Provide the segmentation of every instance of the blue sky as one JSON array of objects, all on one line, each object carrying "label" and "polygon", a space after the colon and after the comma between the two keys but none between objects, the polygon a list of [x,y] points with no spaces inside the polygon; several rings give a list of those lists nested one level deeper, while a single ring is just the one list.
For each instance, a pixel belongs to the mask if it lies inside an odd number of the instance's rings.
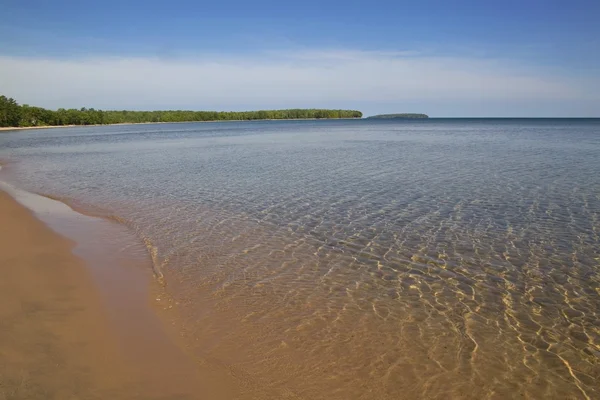
[{"label": "blue sky", "polygon": [[355,108],[369,114],[388,112],[424,112],[436,116],[600,116],[600,1],[370,1],[221,1],[217,2],[185,1],[39,1],[1,0],[0,49],[0,91],[22,102],[52,108],[63,107],[132,108],[247,109],[301,107]]}]

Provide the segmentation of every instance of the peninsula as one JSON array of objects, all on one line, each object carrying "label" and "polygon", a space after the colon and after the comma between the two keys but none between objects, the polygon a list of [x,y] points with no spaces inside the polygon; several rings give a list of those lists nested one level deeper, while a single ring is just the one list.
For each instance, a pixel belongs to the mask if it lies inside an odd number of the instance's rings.
[{"label": "peninsula", "polygon": [[401,113],[397,114],[383,114],[371,116],[366,119],[424,119],[429,118],[429,116],[425,114],[415,113]]},{"label": "peninsula", "polygon": [[180,110],[146,111],[111,110],[104,111],[92,108],[47,110],[43,108],[26,105],[20,105],[13,99],[0,95],[0,127],[41,127],[79,125],[99,125],[137,123],[179,122],[264,120],[303,119],[339,119],[362,118],[362,112],[354,110],[328,109],[295,109],[244,111],[198,111]]}]

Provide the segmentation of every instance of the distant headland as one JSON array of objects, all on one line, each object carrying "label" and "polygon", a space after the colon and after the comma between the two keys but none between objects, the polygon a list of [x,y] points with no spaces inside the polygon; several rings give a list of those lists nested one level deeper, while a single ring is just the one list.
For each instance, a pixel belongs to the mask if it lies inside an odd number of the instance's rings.
[{"label": "distant headland", "polygon": [[330,109],[295,109],[244,111],[195,111],[181,110],[147,111],[111,110],[105,111],[92,108],[47,110],[43,108],[26,105],[20,105],[13,99],[0,94],[0,128],[28,128],[58,126],[123,124],[138,123],[191,122],[267,120],[308,119],[341,119],[362,118],[362,112],[354,110]]},{"label": "distant headland", "polygon": [[429,116],[425,114],[415,113],[399,113],[397,114],[383,114],[367,117],[367,119],[424,119],[429,118]]}]

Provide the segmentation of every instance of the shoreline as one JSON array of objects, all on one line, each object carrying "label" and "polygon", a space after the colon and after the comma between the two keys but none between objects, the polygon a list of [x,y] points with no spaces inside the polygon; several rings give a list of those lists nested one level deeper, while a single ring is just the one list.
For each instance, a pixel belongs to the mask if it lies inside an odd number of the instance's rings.
[{"label": "shoreline", "polygon": [[242,120],[221,120],[199,121],[181,121],[169,122],[165,121],[155,122],[138,122],[126,123],[104,124],[74,125],[55,125],[41,126],[19,127],[0,127],[0,132],[4,132],[26,130],[49,129],[60,128],[72,128],[79,127],[83,128],[88,127],[115,126],[140,125],[169,124],[209,123],[245,122],[283,121],[314,121],[359,120],[366,118],[294,118],[292,119],[264,119]]},{"label": "shoreline", "polygon": [[[0,284],[0,324],[10,321],[0,332],[0,353],[5,361],[0,366],[0,394],[7,394],[9,398],[31,398],[66,397],[89,398],[96,396],[119,399],[148,398],[153,396],[221,399],[242,398],[240,385],[225,366],[195,359],[184,351],[175,322],[168,323],[170,306],[166,294],[161,295],[147,272],[130,257],[136,250],[129,247],[121,259],[104,257],[106,253],[115,253],[106,243],[98,243],[91,234],[98,229],[110,230],[118,224],[77,213],[64,203],[19,190],[4,182],[0,187],[0,212],[3,222],[0,232],[0,272],[4,277]],[[87,226],[86,218],[102,221],[104,225]],[[144,247],[145,259],[144,264],[149,255]]]},{"label": "shoreline", "polygon": [[[0,190],[0,212],[3,222],[0,232],[0,272],[3,278],[0,284],[0,321],[9,322],[0,331],[0,350],[3,360],[0,370],[2,393],[11,398],[42,398],[44,394],[53,397],[70,397],[75,394],[87,396],[86,390],[110,391],[130,384],[119,376],[131,374],[120,358],[116,338],[109,328],[108,318],[81,261],[70,253],[75,243],[55,234],[29,211],[3,190]],[[88,386],[80,393],[79,385]],[[89,370],[89,375],[81,371],[85,369]]]}]

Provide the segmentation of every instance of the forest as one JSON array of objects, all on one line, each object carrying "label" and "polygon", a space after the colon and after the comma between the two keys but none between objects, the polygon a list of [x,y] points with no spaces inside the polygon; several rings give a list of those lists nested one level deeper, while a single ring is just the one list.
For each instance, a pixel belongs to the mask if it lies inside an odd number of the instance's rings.
[{"label": "forest", "polygon": [[384,114],[376,115],[368,117],[368,119],[414,119],[429,118],[429,116],[425,114],[415,113],[401,113],[397,114]]},{"label": "forest", "polygon": [[24,127],[62,125],[96,125],[126,123],[188,122],[205,121],[261,120],[278,119],[321,119],[362,118],[362,112],[353,110],[323,109],[292,109],[248,111],[197,111],[177,110],[155,111],[99,110],[92,108],[50,110],[25,104],[19,105],[15,99],[0,95],[0,127]]}]

